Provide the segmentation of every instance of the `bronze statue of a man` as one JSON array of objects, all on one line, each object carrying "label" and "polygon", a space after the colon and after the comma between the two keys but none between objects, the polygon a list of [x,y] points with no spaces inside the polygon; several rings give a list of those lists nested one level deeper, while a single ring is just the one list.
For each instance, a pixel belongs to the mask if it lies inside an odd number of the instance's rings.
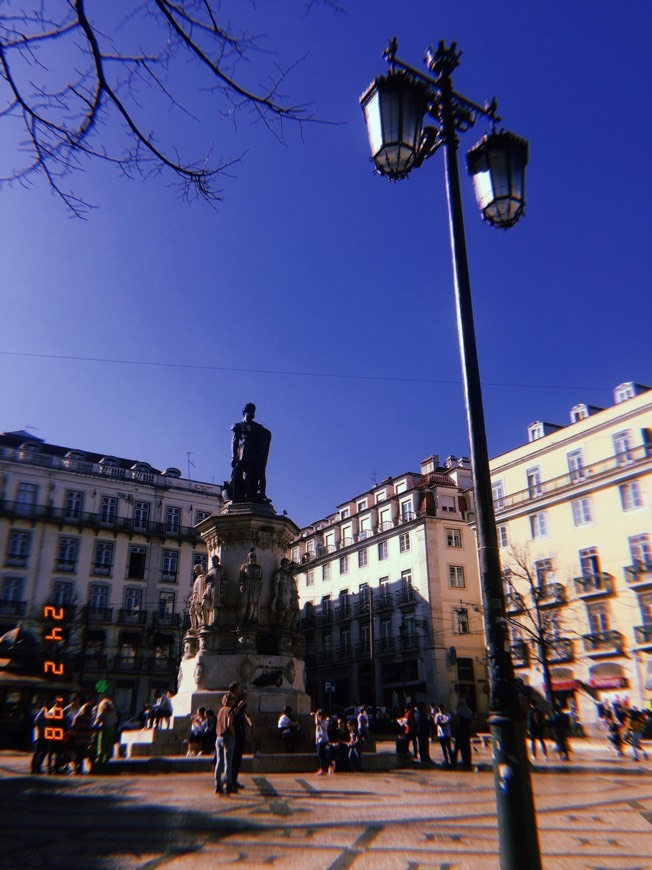
[{"label": "bronze statue of a man", "polygon": [[247,403],[243,410],[243,420],[232,425],[232,477],[229,489],[233,501],[268,502],[266,494],[266,467],[271,439],[271,432],[255,421],[256,406],[252,403]]}]

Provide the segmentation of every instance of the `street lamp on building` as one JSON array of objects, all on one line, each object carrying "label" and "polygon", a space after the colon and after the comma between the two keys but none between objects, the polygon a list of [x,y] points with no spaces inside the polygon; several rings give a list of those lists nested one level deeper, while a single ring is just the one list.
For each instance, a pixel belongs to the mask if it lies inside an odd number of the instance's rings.
[{"label": "street lamp on building", "polygon": [[[403,178],[441,148],[444,158],[457,317],[474,485],[477,540],[491,689],[489,722],[492,736],[501,866],[505,870],[538,870],[541,866],[535,813],[521,710],[509,651],[504,598],[496,532],[472,306],[457,157],[458,133],[468,130],[480,117],[490,120],[492,129],[468,154],[467,162],[483,219],[497,228],[507,229],[517,222],[525,210],[524,183],[528,152],[527,142],[511,133],[495,129],[500,120],[495,99],[482,107],[454,91],[451,77],[461,58],[455,43],[447,47],[443,41],[425,53],[429,76],[398,59],[396,38],[389,43],[384,55],[391,72],[378,78],[360,98],[367,125],[373,161],[378,172],[394,181]],[[425,126],[427,116],[435,125]]]}]

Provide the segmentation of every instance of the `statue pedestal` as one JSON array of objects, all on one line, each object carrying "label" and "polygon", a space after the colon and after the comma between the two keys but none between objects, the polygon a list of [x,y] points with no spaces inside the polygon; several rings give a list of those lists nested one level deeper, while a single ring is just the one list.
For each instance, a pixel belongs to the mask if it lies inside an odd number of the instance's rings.
[{"label": "statue pedestal", "polygon": [[[215,624],[189,632],[186,638],[186,651],[180,665],[177,694],[174,701],[174,718],[188,716],[201,706],[218,711],[225,691],[232,682],[239,682],[247,694],[248,711],[257,725],[273,721],[274,728],[284,706],[290,706],[299,715],[310,713],[310,699],[305,690],[305,670],[301,636],[298,630],[281,629],[277,624],[277,613],[272,609],[274,577],[298,528],[290,518],[276,515],[272,507],[266,504],[240,503],[226,506],[220,514],[203,520],[197,528],[208,549],[210,563],[216,554],[220,560],[221,588],[215,592],[219,605],[215,610]],[[242,625],[241,613],[240,571],[252,550],[262,571],[257,621]]]}]

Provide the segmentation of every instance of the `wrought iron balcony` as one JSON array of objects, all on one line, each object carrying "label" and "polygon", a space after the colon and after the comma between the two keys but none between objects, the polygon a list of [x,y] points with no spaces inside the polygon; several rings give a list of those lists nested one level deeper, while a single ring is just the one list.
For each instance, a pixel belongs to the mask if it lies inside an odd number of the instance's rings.
[{"label": "wrought iron balcony", "polygon": [[99,607],[93,608],[89,604],[85,610],[86,619],[88,623],[111,623],[113,616],[113,608]]},{"label": "wrought iron balcony", "polygon": [[59,559],[55,561],[55,571],[58,573],[75,573],[76,569],[77,561],[68,559]]},{"label": "wrought iron balcony", "polygon": [[514,667],[527,667],[529,664],[529,650],[527,644],[521,641],[511,645],[510,652]]},{"label": "wrought iron balcony", "polygon": [[418,635],[409,635],[398,638],[398,646],[400,650],[407,651],[414,651],[420,649],[420,641]]},{"label": "wrought iron balcony", "polygon": [[335,615],[336,621],[344,621],[350,618],[353,613],[353,609],[350,602],[346,600],[346,603],[343,603],[336,607],[335,611]]},{"label": "wrought iron balcony", "polygon": [[370,647],[369,640],[365,642],[359,642],[355,644],[355,653],[356,659],[362,659],[370,657]]},{"label": "wrought iron balcony", "polygon": [[574,578],[574,582],[576,594],[581,598],[590,597],[594,597],[613,594],[614,590],[614,579],[612,575],[606,572],[600,572],[595,574],[589,574]]},{"label": "wrought iron balcony", "polygon": [[326,610],[322,611],[318,614],[318,625],[330,625],[333,621],[333,613],[331,609]]},{"label": "wrought iron balcony", "polygon": [[178,660],[172,656],[155,656],[147,661],[147,668],[150,672],[161,673],[174,673],[178,666]]},{"label": "wrought iron balcony", "polygon": [[118,623],[124,625],[129,625],[142,626],[146,625],[147,619],[147,610],[139,610],[122,608],[119,610]]},{"label": "wrought iron balcony", "polygon": [[27,601],[18,601],[11,600],[7,601],[0,601],[0,617],[13,617],[20,618],[24,616],[26,612],[27,605]]},{"label": "wrought iron balcony", "polygon": [[153,626],[158,627],[178,627],[180,624],[180,614],[176,613],[163,613],[153,612]]},{"label": "wrought iron balcony", "polygon": [[392,592],[380,592],[374,599],[374,610],[377,612],[393,609],[394,602]]},{"label": "wrought iron balcony", "polygon": [[113,662],[113,670],[121,672],[130,672],[141,671],[143,668],[143,659],[142,655],[130,656],[121,656],[119,655],[114,657]]},{"label": "wrought iron balcony", "polygon": [[407,606],[416,604],[416,595],[415,590],[411,587],[406,587],[396,592],[395,597],[396,605],[399,607]]},{"label": "wrought iron balcony", "polygon": [[634,628],[636,643],[639,645],[652,645],[652,624],[645,624],[647,625],[638,626]]},{"label": "wrought iron balcony", "polygon": [[356,617],[360,617],[369,618],[370,610],[370,600],[368,596],[364,596],[355,602],[354,612]]},{"label": "wrought iron balcony", "polygon": [[517,593],[507,593],[505,596],[505,608],[507,613],[515,613],[525,611],[525,603],[523,597]]},{"label": "wrought iron balcony", "polygon": [[381,655],[394,653],[397,647],[395,638],[391,637],[386,637],[376,640],[376,652]]},{"label": "wrought iron balcony", "polygon": [[583,635],[584,648],[589,655],[596,654],[622,654],[624,646],[623,636],[619,631],[613,630],[607,630]]},{"label": "wrought iron balcony", "polygon": [[566,590],[563,584],[555,582],[539,586],[535,591],[536,598],[540,607],[550,606],[554,606],[566,603]]},{"label": "wrought iron balcony", "polygon": [[632,565],[625,567],[625,577],[628,584],[633,587],[640,589],[647,587],[652,587],[652,563],[648,562],[637,562]]},{"label": "wrought iron balcony", "polygon": [[558,663],[570,661],[574,660],[574,648],[573,641],[569,639],[559,639],[548,642],[547,653],[549,663]]}]

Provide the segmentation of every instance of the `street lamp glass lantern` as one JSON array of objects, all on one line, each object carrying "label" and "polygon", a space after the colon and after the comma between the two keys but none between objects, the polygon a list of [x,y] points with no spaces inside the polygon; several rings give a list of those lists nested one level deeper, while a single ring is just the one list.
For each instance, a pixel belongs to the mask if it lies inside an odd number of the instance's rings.
[{"label": "street lamp glass lantern", "polygon": [[403,71],[394,72],[378,77],[360,99],[366,122],[373,161],[379,173],[395,180],[406,177],[417,161],[421,142],[424,118],[427,110],[427,95],[425,87]]},{"label": "street lamp glass lantern", "polygon": [[476,198],[484,220],[498,228],[507,229],[514,225],[524,213],[525,201],[525,170],[528,160],[528,144],[526,140],[506,131],[488,133],[467,155],[467,165],[474,184]]}]

